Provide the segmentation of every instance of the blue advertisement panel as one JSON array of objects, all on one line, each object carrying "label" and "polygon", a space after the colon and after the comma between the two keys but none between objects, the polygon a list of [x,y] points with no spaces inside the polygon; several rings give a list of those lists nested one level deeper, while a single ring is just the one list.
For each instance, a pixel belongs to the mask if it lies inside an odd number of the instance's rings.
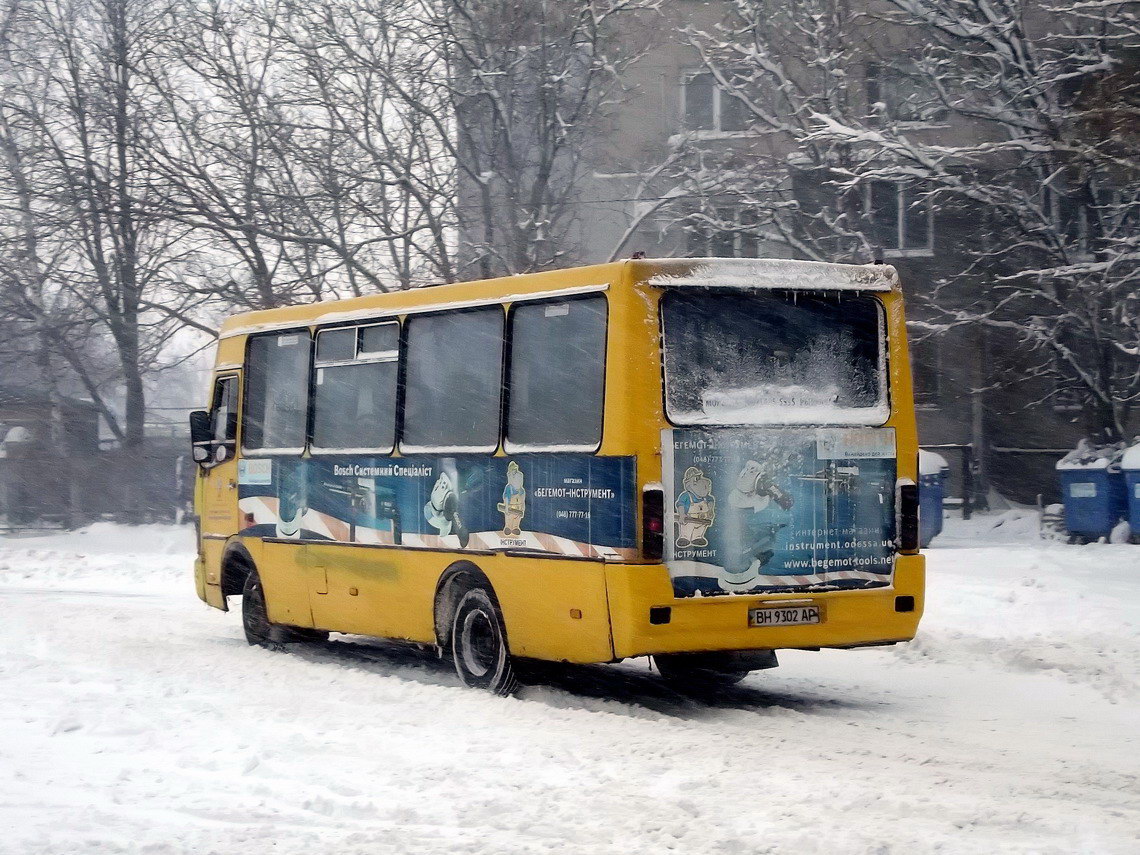
[{"label": "blue advertisement panel", "polygon": [[893,564],[894,493],[896,470],[894,430],[886,428],[681,429],[664,431],[667,524],[667,561],[677,597],[813,588],[871,587],[888,584]]},{"label": "blue advertisement panel", "polygon": [[535,551],[614,560],[632,556],[636,547],[635,458],[566,454],[529,454],[506,458],[481,456],[387,458],[354,455],[303,459],[283,458],[239,460],[239,506],[244,516],[244,533],[256,536],[428,548]]}]

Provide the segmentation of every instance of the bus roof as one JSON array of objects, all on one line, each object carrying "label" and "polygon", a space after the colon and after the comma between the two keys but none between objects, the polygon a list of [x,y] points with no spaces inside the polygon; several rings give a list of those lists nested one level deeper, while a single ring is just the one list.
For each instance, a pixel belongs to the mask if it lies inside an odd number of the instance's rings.
[{"label": "bus roof", "polygon": [[624,281],[644,282],[656,287],[777,288],[783,289],[888,291],[898,287],[898,275],[893,267],[886,265],[853,265],[781,259],[689,258],[681,259],[641,259],[427,287],[236,314],[223,321],[220,338],[301,326],[362,320],[387,314],[394,315],[540,298],[566,296],[603,291]]},{"label": "bus roof", "polygon": [[683,259],[662,259],[648,262],[643,278],[655,287],[705,287],[749,289],[836,290],[888,291],[898,287],[899,277],[894,267],[883,264],[855,265],[785,259],[718,258],[687,258]]}]

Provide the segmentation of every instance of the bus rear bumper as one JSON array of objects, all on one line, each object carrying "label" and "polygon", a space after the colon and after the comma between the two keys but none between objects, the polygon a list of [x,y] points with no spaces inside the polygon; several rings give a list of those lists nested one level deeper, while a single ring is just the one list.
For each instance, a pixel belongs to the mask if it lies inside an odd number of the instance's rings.
[{"label": "bus rear bumper", "polygon": [[[707,651],[869,646],[913,639],[922,614],[925,582],[925,561],[922,555],[899,555],[896,562],[892,586],[865,590],[675,599],[666,567],[662,565],[608,565],[607,586],[615,657],[622,658],[651,654]],[[778,605],[782,601],[808,601],[821,607],[822,617],[820,624],[787,626],[749,627],[748,610],[759,605]]]}]

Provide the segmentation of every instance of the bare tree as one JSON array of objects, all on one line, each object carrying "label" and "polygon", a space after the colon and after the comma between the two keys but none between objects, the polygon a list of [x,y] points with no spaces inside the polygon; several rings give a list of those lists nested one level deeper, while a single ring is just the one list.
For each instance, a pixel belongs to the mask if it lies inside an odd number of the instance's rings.
[{"label": "bare tree", "polygon": [[[785,5],[737,0],[721,28],[688,32],[716,85],[738,104],[754,137],[748,154],[764,167],[743,176],[738,192],[763,211],[758,229],[804,256],[857,257],[879,241],[872,188],[877,181],[913,187],[906,200],[915,212],[929,207],[969,212],[986,226],[970,244],[956,248],[962,257],[957,272],[945,278],[929,299],[930,329],[978,325],[1014,336],[1037,360],[1030,373],[1060,378],[1076,392],[1092,415],[1090,429],[1112,439],[1121,438],[1140,391],[1140,340],[1136,318],[1138,259],[1136,245],[1140,203],[1136,111],[1137,14],[1126,4],[1061,0],[1048,5],[1012,0],[983,4],[945,0],[893,0],[877,5],[821,0]],[[927,130],[932,123],[950,126],[943,134]]]},{"label": "bare tree", "polygon": [[446,75],[439,80],[447,108],[439,120],[449,122],[442,135],[458,171],[459,191],[457,216],[465,273],[482,276],[546,269],[572,259],[576,253],[573,214],[587,168],[596,158],[609,114],[623,98],[622,74],[646,49],[629,36],[638,30],[630,19],[658,8],[658,0],[591,0],[579,3],[509,0],[420,0],[420,30],[445,63]]},{"label": "bare tree", "polygon": [[261,4],[190,0],[167,8],[158,31],[158,49],[140,67],[162,102],[139,147],[167,215],[190,228],[204,241],[215,262],[216,275],[187,283],[189,288],[232,307],[268,308],[306,297],[319,299],[327,293],[320,275],[307,275],[300,240],[307,235],[296,227],[295,204],[309,189],[297,192],[288,161],[293,124],[279,89],[281,34],[275,18],[263,16]]},{"label": "bare tree", "polygon": [[[145,401],[144,376],[157,366],[171,329],[181,323],[182,305],[169,297],[169,285],[192,255],[180,230],[170,227],[153,204],[145,169],[136,156],[137,139],[148,114],[148,94],[133,72],[151,47],[152,5],[134,0],[28,0],[8,5],[3,48],[4,99],[0,108],[0,137],[7,177],[10,218],[6,224],[6,247],[14,263],[8,271],[3,303],[11,320],[38,337],[42,372],[49,373],[61,364],[98,405],[110,429],[125,447],[138,447],[144,443]],[[102,335],[114,357],[114,371],[108,376],[103,361],[91,358],[102,349],[93,337]]]},{"label": "bare tree", "polygon": [[379,4],[365,0],[325,0],[315,3],[293,3],[288,12],[289,86],[303,117],[302,139],[307,143],[297,155],[314,178],[326,203],[324,215],[313,219],[313,228],[322,229],[342,247],[337,257],[353,255],[374,274],[371,282],[357,283],[359,266],[347,264],[346,271],[353,294],[365,285],[403,288],[456,279],[454,252],[456,168],[445,139],[451,122],[441,85],[447,70],[439,54],[424,42],[419,2],[400,0]]},{"label": "bare tree", "polygon": [[438,56],[421,46],[413,2],[372,3],[367,0],[324,0],[312,4],[281,0],[187,0],[167,12],[162,50],[145,69],[166,106],[145,145],[146,157],[158,176],[171,216],[188,225],[215,249],[219,263],[244,272],[194,286],[230,305],[255,308],[420,285],[454,279],[454,165],[440,139],[449,123],[438,97],[443,66]]},{"label": "bare tree", "polygon": [[719,218],[715,201],[727,198],[755,213],[755,222],[747,226],[761,242],[784,247],[797,256],[817,260],[869,260],[875,240],[865,213],[860,187],[836,182],[839,176],[860,171],[864,158],[850,142],[818,135],[822,117],[845,124],[858,124],[867,106],[858,85],[866,55],[873,50],[860,4],[849,0],[810,0],[793,4],[770,1],[741,2],[730,3],[727,16],[715,28],[681,27],[684,38],[698,51],[706,86],[719,92],[721,131],[733,144],[710,144],[706,133],[690,125],[673,141],[677,150],[689,150],[695,176],[716,175],[715,183],[694,184],[689,193],[701,201],[689,209],[690,226],[721,231],[741,228],[741,223]]}]

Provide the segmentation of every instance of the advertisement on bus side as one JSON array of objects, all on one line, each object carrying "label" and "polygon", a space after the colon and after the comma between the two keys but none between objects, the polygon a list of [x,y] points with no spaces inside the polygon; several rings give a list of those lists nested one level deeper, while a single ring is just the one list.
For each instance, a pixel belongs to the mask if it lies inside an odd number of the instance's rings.
[{"label": "advertisement on bus side", "polygon": [[635,467],[633,457],[597,457],[581,453],[502,458],[479,456],[389,458],[365,456],[335,456],[306,459],[243,460],[239,473],[239,506],[245,517],[245,533],[264,537],[427,548],[529,551],[614,560],[634,555],[636,544]]}]

